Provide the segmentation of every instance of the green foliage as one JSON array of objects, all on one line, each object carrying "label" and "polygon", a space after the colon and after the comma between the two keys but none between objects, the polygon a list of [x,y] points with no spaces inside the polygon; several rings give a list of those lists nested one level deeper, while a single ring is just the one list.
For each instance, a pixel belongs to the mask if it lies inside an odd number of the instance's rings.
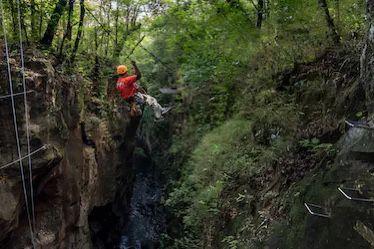
[{"label": "green foliage", "polygon": [[[195,235],[196,247],[201,246],[200,243],[208,241],[210,236],[209,231],[216,229],[222,214],[221,206],[228,203],[222,203],[222,191],[229,186],[233,185],[232,180],[236,176],[240,178],[245,178],[254,174],[260,168],[273,163],[286,148],[285,143],[275,143],[268,148],[257,145],[253,137],[253,125],[251,121],[240,119],[233,119],[226,122],[205,135],[192,153],[190,158],[184,167],[182,171],[183,176],[170,194],[166,204],[176,216],[183,220],[184,229],[182,238],[191,234]],[[237,248],[239,241],[230,237],[221,239],[223,243],[231,248]],[[240,205],[247,203],[247,197],[239,192],[229,193],[234,195],[236,202]]]},{"label": "green foliage", "polygon": [[210,224],[219,213],[218,201],[227,175],[231,172],[240,168],[247,171],[251,166],[248,153],[255,153],[250,146],[251,138],[250,132],[251,128],[250,122],[243,120],[233,120],[227,122],[206,135],[193,152],[188,164],[183,174],[179,187],[174,189],[166,203],[167,206],[173,209],[174,214],[183,218],[183,222],[187,230],[194,229],[197,234],[201,231],[206,231],[205,227],[206,223]]},{"label": "green foliage", "polygon": [[305,148],[314,152],[322,152],[335,154],[335,148],[333,144],[329,143],[321,143],[319,139],[315,138],[311,138],[313,139],[306,139],[299,141],[300,145]]},{"label": "green foliage", "polygon": [[[182,130],[174,135],[169,152],[174,159],[172,170],[179,172],[181,176],[177,182],[173,181],[168,199],[166,203],[172,214],[184,224],[179,234],[168,238],[166,248],[204,248],[214,243],[222,248],[246,248],[245,238],[240,235],[230,235],[237,229],[251,230],[253,219],[246,216],[248,222],[228,228],[223,237],[219,238],[219,223],[222,205],[229,208],[235,205],[226,203],[227,199],[222,199],[223,194],[231,196],[239,206],[246,202],[247,198],[243,191],[226,189],[235,186],[232,179],[247,178],[260,169],[269,167],[293,143],[300,124],[300,116],[301,112],[293,94],[279,92],[274,90],[277,83],[271,75],[293,66],[297,62],[309,61],[331,44],[327,37],[328,29],[321,9],[316,1],[277,0],[268,5],[266,18],[260,31],[255,26],[256,10],[250,2],[240,1],[240,7],[232,7],[225,1],[190,1],[171,4],[165,13],[154,20],[147,31],[151,36],[158,37],[148,44],[175,72],[171,72],[164,66],[146,59],[145,68],[149,67],[146,80],[149,86],[154,89],[171,84],[183,89],[175,104],[177,113],[187,115],[179,121],[183,126]],[[348,39],[363,27],[360,6],[354,0],[339,1],[339,6],[333,1],[328,2],[329,7],[343,40]],[[311,104],[316,99],[326,106],[332,104],[321,97],[322,81],[302,86],[305,93],[305,103]],[[335,153],[334,145],[310,139],[300,142],[301,146],[315,153]],[[145,59],[148,56],[140,52],[135,55]]]},{"label": "green foliage", "polygon": [[[171,118],[162,123],[155,124],[151,111],[146,107],[141,125],[141,134],[149,140],[152,148],[158,149],[157,165],[162,165],[162,171],[168,184],[168,197],[165,204],[173,217],[181,223],[173,234],[164,234],[162,240],[163,248],[247,248],[256,226],[253,215],[248,210],[254,202],[248,182],[235,183],[237,179],[249,179],[255,174],[272,167],[280,156],[295,144],[313,153],[335,153],[335,147],[329,143],[322,143],[316,138],[308,138],[297,142],[297,133],[302,125],[300,116],[323,109],[328,112],[336,99],[336,94],[316,72],[315,78],[298,81],[294,87],[298,89],[300,96],[288,91],[277,91],[277,79],[274,75],[301,63],[311,61],[334,44],[330,40],[323,10],[318,5],[318,1],[283,0],[265,1],[261,28],[255,26],[258,21],[258,1],[236,0],[203,1],[199,0],[181,1],[147,1],[143,0],[87,1],[83,35],[74,65],[69,62],[74,40],[78,33],[79,1],[75,1],[72,18],[72,38],[62,44],[68,21],[68,6],[64,8],[52,46],[48,51],[58,56],[59,70],[69,73],[76,70],[94,82],[91,86],[86,81],[82,87],[79,100],[80,107],[85,100],[86,90],[92,88],[102,107],[99,111],[102,115],[110,115],[114,105],[106,103],[108,93],[113,91],[115,67],[118,63],[129,65],[131,58],[137,61],[144,77],[139,83],[163,104],[174,105]],[[363,1],[347,0],[334,1],[328,0],[328,8],[343,42],[357,42],[364,27]],[[57,1],[35,0],[36,7],[34,14],[27,1],[22,1],[24,27],[30,42],[38,44]],[[301,240],[305,221],[302,201],[290,203],[289,215],[297,221],[298,226],[292,234],[286,235],[288,243]],[[11,1],[5,1],[4,24],[12,42],[17,42],[16,13]],[[238,209],[240,221],[234,221],[223,232],[220,226],[225,209]],[[169,97],[159,93],[161,87],[178,87],[178,94]],[[39,16],[37,35],[31,24],[33,14]],[[286,224],[282,224],[274,230],[285,230]],[[60,132],[66,130],[63,123],[59,125]],[[305,194],[304,187],[294,193]],[[139,46],[138,42],[142,36],[146,36]],[[355,115],[359,118],[364,117],[362,112]]]},{"label": "green foliage", "polygon": [[238,249],[238,247],[239,241],[233,236],[228,236],[226,237],[221,241],[225,244],[227,244],[227,248],[230,249]]}]

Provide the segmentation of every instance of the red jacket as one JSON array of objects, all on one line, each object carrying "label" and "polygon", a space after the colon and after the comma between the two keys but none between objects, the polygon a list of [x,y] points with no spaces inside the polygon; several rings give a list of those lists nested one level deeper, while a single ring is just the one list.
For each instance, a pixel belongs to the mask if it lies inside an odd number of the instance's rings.
[{"label": "red jacket", "polygon": [[136,83],[137,79],[137,76],[135,75],[133,76],[121,77],[117,80],[117,84],[116,88],[119,92],[120,90],[121,97],[126,100],[127,100],[135,95],[135,94],[138,90],[138,87]]}]

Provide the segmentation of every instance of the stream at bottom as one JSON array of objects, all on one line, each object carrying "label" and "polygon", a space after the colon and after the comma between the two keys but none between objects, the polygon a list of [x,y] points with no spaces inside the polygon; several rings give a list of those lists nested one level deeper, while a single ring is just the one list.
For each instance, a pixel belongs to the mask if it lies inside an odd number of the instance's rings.
[{"label": "stream at bottom", "polygon": [[135,179],[129,214],[127,220],[128,221],[122,234],[119,249],[154,249],[159,248],[160,244],[159,242],[160,236],[165,229],[165,215],[164,210],[160,202],[163,193],[161,185],[159,181],[159,174],[149,158],[144,155],[138,155],[134,157],[134,170],[136,179]]}]

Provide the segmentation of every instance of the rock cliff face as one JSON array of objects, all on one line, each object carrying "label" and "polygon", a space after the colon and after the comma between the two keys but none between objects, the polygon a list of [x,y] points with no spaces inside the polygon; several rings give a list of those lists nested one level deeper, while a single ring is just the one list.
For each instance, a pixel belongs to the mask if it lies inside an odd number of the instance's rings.
[{"label": "rock cliff face", "polygon": [[[26,54],[26,84],[32,92],[28,94],[27,111],[30,121],[31,152],[43,146],[46,148],[32,155],[32,166],[35,207],[35,233],[37,248],[101,248],[112,246],[116,239],[114,235],[110,238],[104,236],[102,241],[99,234],[121,229],[115,225],[120,219],[120,212],[126,209],[132,185],[132,174],[129,165],[133,148],[132,143],[137,126],[137,120],[130,120],[125,111],[119,112],[120,108],[113,108],[114,104],[105,103],[90,95],[90,82],[78,75],[65,76],[56,70],[52,58],[47,58],[36,50],[28,50]],[[31,248],[31,243],[19,163],[15,163],[0,170],[0,248]],[[18,159],[11,104],[10,98],[0,99],[0,166]],[[27,155],[27,145],[23,96],[16,96],[15,102],[22,155]],[[11,58],[12,76],[16,94],[22,91],[19,55],[14,53]],[[6,61],[1,60],[0,91],[1,95],[9,94]],[[103,219],[103,214],[116,220],[110,228],[101,226],[97,219]],[[28,162],[27,157],[23,162],[26,179],[26,186],[29,194]]]},{"label": "rock cliff face", "polygon": [[[374,168],[373,161],[373,131],[357,128],[351,128],[341,139],[338,144],[339,152],[334,164],[325,168],[324,171],[317,174],[300,185],[299,192],[306,199],[318,204],[322,203],[327,209],[331,217],[326,218],[308,215],[304,223],[299,221],[296,215],[293,217],[297,224],[304,226],[304,239],[301,247],[310,249],[325,248],[371,248],[370,244],[374,242],[371,238],[366,237],[360,226],[369,231],[373,230],[373,217],[374,211],[372,202],[368,201],[350,200],[346,198],[336,189],[339,187],[353,198],[372,199],[373,179],[373,172]],[[297,204],[293,209],[296,214]],[[357,190],[349,190],[344,188],[353,188]]]}]

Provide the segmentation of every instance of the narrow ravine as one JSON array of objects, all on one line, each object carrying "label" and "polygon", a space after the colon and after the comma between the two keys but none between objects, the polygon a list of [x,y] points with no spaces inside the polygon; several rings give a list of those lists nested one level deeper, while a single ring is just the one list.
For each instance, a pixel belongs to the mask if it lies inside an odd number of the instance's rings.
[{"label": "narrow ravine", "polygon": [[133,168],[135,176],[135,180],[133,188],[133,192],[131,200],[130,209],[128,213],[127,221],[120,241],[119,249],[150,249],[159,247],[160,234],[165,230],[165,215],[163,207],[160,203],[163,191],[160,181],[159,173],[151,158],[145,154],[139,147],[134,154],[133,164]]}]

